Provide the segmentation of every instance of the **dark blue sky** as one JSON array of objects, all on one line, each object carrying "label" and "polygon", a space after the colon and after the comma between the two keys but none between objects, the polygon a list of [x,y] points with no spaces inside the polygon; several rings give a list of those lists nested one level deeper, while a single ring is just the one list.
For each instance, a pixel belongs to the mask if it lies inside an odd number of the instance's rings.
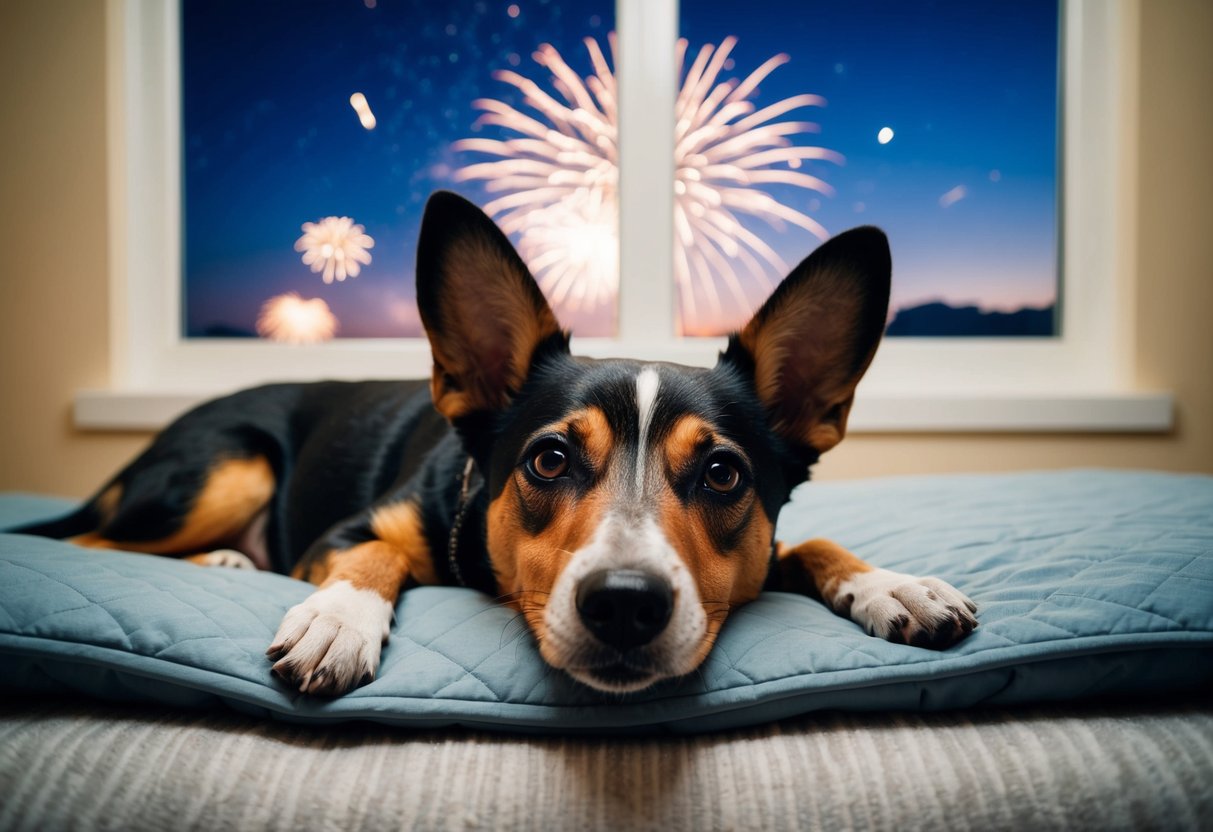
[{"label": "dark blue sky", "polygon": [[[520,103],[491,72],[512,67],[546,85],[546,74],[529,56],[540,43],[552,42],[580,74],[589,72],[581,38],[604,35],[614,27],[613,3],[518,0],[519,16],[510,18],[505,0],[439,3],[404,0],[302,2],[295,0],[184,0],[186,331],[196,335],[215,325],[250,330],[262,300],[291,289],[327,300],[348,337],[416,334],[412,264],[421,206],[431,189],[450,186],[483,203],[480,186],[452,183],[450,171],[475,159],[449,150],[452,141],[472,135],[473,100],[484,95]],[[798,140],[842,152],[846,165],[819,164],[812,170],[838,189],[834,197],[822,197],[792,188],[771,188],[782,201],[813,214],[832,234],[859,223],[879,223],[891,234],[895,263],[894,305],[936,298],[1003,308],[1050,303],[1055,292],[1056,2],[849,2],[747,3],[683,0],[682,32],[693,48],[736,34],[733,76],[742,77],[777,51],[793,58],[761,84],[758,106],[805,91],[826,96],[829,106],[806,113],[822,132]],[[302,223],[330,215],[350,215],[375,238],[374,262],[356,279],[326,287],[292,249]],[[792,263],[816,245],[815,237],[795,229],[779,234],[760,224],[752,226]],[[364,92],[379,122],[372,132],[361,127],[347,100],[354,91]],[[945,207],[939,197],[959,186],[965,196]],[[896,132],[887,146],[875,140],[884,125]]]},{"label": "dark blue sky", "polygon": [[[1056,289],[1056,101],[1057,3],[1034,0],[966,2],[906,2],[902,0],[852,0],[848,2],[746,3],[740,15],[737,4],[718,0],[689,0],[683,4],[681,34],[694,45],[736,34],[735,71],[749,70],[779,51],[791,57],[759,87],[763,103],[808,91],[827,98],[827,107],[802,111],[821,126],[820,134],[802,139],[844,153],[846,164],[817,163],[809,169],[836,187],[836,196],[820,198],[794,187],[779,190],[782,200],[798,209],[820,204],[811,214],[832,234],[858,224],[875,223],[888,231],[894,255],[894,308],[936,298],[1003,309],[1051,303]],[[768,240],[793,263],[817,244],[813,236],[796,228]],[[965,196],[945,207],[939,197],[960,186]],[[893,129],[894,139],[882,146],[876,136],[885,125]]]}]

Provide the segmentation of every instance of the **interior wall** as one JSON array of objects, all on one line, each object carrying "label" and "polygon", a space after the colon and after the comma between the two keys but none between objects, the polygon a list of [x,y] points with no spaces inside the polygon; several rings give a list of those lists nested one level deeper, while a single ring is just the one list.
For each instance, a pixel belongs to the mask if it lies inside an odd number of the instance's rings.
[{"label": "interior wall", "polygon": [[[7,0],[0,4],[0,226],[7,235],[0,294],[0,488],[83,496],[147,442],[148,435],[78,431],[71,424],[71,399],[77,389],[103,387],[108,383],[107,223],[104,0]],[[1176,428],[1168,435],[854,435],[823,459],[815,477],[835,479],[893,474],[1086,466],[1136,467],[1213,472],[1213,155],[1207,151],[1213,124],[1213,7],[1207,0],[1152,0],[1140,4],[1140,28],[1132,35],[1140,46],[1140,112],[1135,124],[1136,158],[1129,160],[1138,181],[1137,213],[1132,227],[1135,280],[1132,320],[1136,338],[1137,376],[1143,387],[1173,391],[1177,401]]]},{"label": "interior wall", "polygon": [[74,390],[108,384],[108,338],[105,11],[104,0],[5,0],[0,3],[0,225],[5,237],[0,283],[0,488],[83,496],[144,442],[143,436],[79,432],[71,424],[71,403]]}]

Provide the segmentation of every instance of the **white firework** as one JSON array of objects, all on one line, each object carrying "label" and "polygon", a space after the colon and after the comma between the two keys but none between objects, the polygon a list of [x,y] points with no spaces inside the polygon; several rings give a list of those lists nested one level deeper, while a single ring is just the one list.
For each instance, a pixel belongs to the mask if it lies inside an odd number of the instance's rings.
[{"label": "white firework", "polygon": [[[506,140],[467,139],[456,142],[453,148],[501,157],[496,161],[468,165],[455,173],[457,181],[485,180],[487,192],[501,195],[484,206],[507,234],[519,234],[519,251],[554,304],[572,309],[612,301],[618,289],[617,183],[618,177],[616,86],[613,72],[596,40],[584,39],[595,73],[583,81],[551,45],[541,45],[532,58],[551,72],[551,83],[561,98],[555,98],[530,79],[510,70],[494,72],[493,77],[522,91],[526,101],[544,120],[533,118],[495,99],[477,99],[472,105],[483,111],[476,124],[500,126],[520,135]],[[615,37],[608,36],[613,59]]]},{"label": "white firework", "polygon": [[263,305],[256,324],[257,333],[267,339],[279,342],[295,344],[315,343],[332,340],[338,328],[338,321],[323,299],[317,298],[305,300],[294,291],[269,298]]},{"label": "white firework", "polygon": [[323,272],[322,278],[326,284],[358,276],[362,266],[370,264],[372,259],[367,250],[374,246],[374,240],[366,234],[363,225],[355,224],[350,217],[327,216],[315,223],[305,222],[301,227],[303,234],[294,244],[295,251],[303,253],[302,262],[310,267],[313,273]]},{"label": "white firework", "polygon": [[[774,55],[741,81],[717,79],[738,39],[729,36],[719,46],[703,45],[686,71],[675,104],[675,272],[688,319],[696,316],[695,286],[701,288],[713,313],[719,315],[722,307],[713,276],[717,275],[728,289],[743,316],[750,311],[736,264],[768,290],[772,287],[769,268],[781,277],[789,267],[774,251],[740,222],[738,214],[758,217],[778,229],[786,222],[801,227],[824,241],[829,233],[809,215],[784,204],[760,187],[767,184],[785,184],[832,196],[834,190],[821,179],[798,170],[804,160],[826,160],[841,164],[844,157],[823,147],[795,145],[788,136],[818,132],[816,123],[776,120],[796,109],[825,106],[825,99],[811,94],[795,95],[758,109],[749,97],[772,71],[790,60],[786,54]],[[679,39],[676,52],[681,76],[687,50],[687,40]]]},{"label": "white firework", "polygon": [[[618,288],[617,199],[618,176],[616,82],[610,65],[595,39],[584,40],[594,72],[586,79],[576,75],[553,46],[543,45],[532,57],[551,73],[552,96],[533,81],[509,70],[493,76],[519,90],[537,118],[493,98],[472,102],[482,113],[476,124],[499,126],[519,135],[505,140],[464,139],[453,148],[496,156],[495,160],[466,166],[455,174],[458,181],[483,180],[487,191],[497,195],[485,207],[508,234],[518,234],[520,252],[554,302],[575,308],[613,300]],[[718,79],[737,38],[728,37],[719,45],[704,45],[684,73],[687,42],[679,39],[676,52],[682,81],[675,105],[675,225],[674,266],[685,320],[697,318],[700,294],[716,317],[724,310],[716,281],[726,286],[736,307],[732,318],[750,311],[743,283],[744,274],[769,289],[771,271],[781,275],[789,266],[741,222],[739,216],[757,217],[778,228],[789,222],[825,239],[827,231],[808,215],[779,201],[761,187],[779,183],[831,195],[829,184],[799,170],[804,160],[842,161],[841,155],[823,148],[797,145],[788,137],[818,130],[811,122],[779,120],[790,111],[826,103],[816,95],[796,95],[758,109],[750,99],[760,82],[789,57],[776,54],[741,81]],[[613,61],[616,43],[613,33],[608,37]]]}]

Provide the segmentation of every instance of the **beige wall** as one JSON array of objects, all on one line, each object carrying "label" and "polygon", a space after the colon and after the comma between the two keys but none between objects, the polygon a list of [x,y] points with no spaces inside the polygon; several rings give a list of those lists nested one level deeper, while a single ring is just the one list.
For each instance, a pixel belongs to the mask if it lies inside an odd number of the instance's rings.
[{"label": "beige wall", "polygon": [[[75,389],[104,386],[108,380],[104,3],[100,0],[5,0],[0,5],[0,221],[5,251],[0,270],[0,488],[83,495],[145,443],[146,435],[81,432],[71,427],[70,404]],[[1017,435],[917,436],[855,435],[824,459],[817,476],[823,479],[900,473],[1064,467],[1078,465],[1148,467],[1213,472],[1213,153],[1209,153],[1213,122],[1213,4],[1206,0],[1148,0],[1141,7],[1140,116],[1137,126],[1139,207],[1135,228],[1136,300],[1133,311],[1137,345],[1137,376],[1145,387],[1172,390],[1177,396],[1177,428],[1166,436]]]},{"label": "beige wall", "polygon": [[99,0],[5,0],[0,3],[0,226],[5,252],[0,264],[0,488],[82,495],[141,444],[143,437],[82,433],[71,428],[70,403],[75,389],[105,385],[108,380],[105,70],[105,5]]}]

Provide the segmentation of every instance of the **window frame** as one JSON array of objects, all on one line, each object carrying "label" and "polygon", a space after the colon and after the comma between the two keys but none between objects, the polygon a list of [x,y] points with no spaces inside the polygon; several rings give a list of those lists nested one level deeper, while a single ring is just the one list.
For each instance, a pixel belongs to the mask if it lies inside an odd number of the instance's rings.
[{"label": "window frame", "polygon": [[[1171,424],[1171,395],[1135,390],[1132,305],[1136,212],[1136,7],[1125,0],[1062,0],[1062,119],[1060,260],[1064,279],[1059,288],[1060,336],[1047,338],[886,338],[859,391],[851,422],[853,431],[1168,430]],[[424,339],[349,339],[317,345],[292,346],[248,339],[185,339],[181,333],[181,276],[180,31],[178,3],[159,0],[107,0],[111,380],[109,390],[82,391],[76,396],[75,422],[82,427],[124,429],[158,427],[189,404],[214,394],[270,380],[429,376],[431,355]],[[616,25],[620,46],[620,285],[617,339],[573,338],[576,353],[711,365],[725,339],[680,339],[675,336],[673,263],[673,190],[656,198],[629,183],[673,179],[673,124],[644,114],[673,110],[678,75],[670,45],[678,32],[678,0],[618,0]]]}]

